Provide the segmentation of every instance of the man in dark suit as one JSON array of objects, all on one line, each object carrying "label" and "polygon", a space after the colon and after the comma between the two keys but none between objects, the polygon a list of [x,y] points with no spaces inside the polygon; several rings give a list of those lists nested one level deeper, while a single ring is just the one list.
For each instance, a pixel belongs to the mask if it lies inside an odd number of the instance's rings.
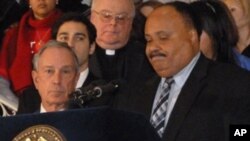
[{"label": "man in dark suit", "polygon": [[188,4],[181,2],[172,2],[158,8],[150,14],[146,22],[145,35],[147,42],[146,53],[149,60],[158,75],[145,83],[139,82],[125,94],[120,95],[117,106],[122,109],[143,113],[148,118],[163,141],[224,141],[229,139],[229,124],[250,124],[250,73],[229,64],[220,64],[207,59],[200,51],[199,46],[199,39],[201,32],[201,28],[197,17]]},{"label": "man in dark suit", "polygon": [[32,78],[35,86],[41,98],[40,109],[40,113],[47,112],[62,111],[67,109],[69,99],[69,95],[75,90],[75,86],[78,80],[79,76],[79,62],[77,57],[74,51],[65,43],[60,42],[53,40],[51,40],[42,47],[39,52],[34,55],[33,59],[33,63]]},{"label": "man in dark suit", "polygon": [[[58,41],[65,42],[72,48],[76,55],[79,61],[80,69],[80,74],[79,79],[77,83],[76,88],[81,88],[88,85],[93,81],[98,79],[89,69],[88,67],[89,57],[95,50],[95,46],[96,30],[94,26],[88,19],[81,15],[76,13],[70,13],[63,15],[55,24],[52,30],[52,38],[56,39]],[[18,113],[22,113],[33,112],[37,110],[39,108],[40,104],[40,97],[34,87],[28,89],[24,91],[23,96],[20,97],[20,101]],[[97,105],[99,104],[95,104],[93,105]]]}]

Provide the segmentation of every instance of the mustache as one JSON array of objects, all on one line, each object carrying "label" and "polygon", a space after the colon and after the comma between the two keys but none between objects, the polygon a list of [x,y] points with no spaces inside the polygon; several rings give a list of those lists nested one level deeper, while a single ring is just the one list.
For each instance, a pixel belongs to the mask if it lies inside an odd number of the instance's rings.
[{"label": "mustache", "polygon": [[158,56],[166,57],[166,54],[163,53],[159,51],[155,50],[155,51],[150,52],[149,57],[152,58]]},{"label": "mustache", "polygon": [[40,3],[39,2],[38,7],[45,7],[48,6],[44,3]]}]

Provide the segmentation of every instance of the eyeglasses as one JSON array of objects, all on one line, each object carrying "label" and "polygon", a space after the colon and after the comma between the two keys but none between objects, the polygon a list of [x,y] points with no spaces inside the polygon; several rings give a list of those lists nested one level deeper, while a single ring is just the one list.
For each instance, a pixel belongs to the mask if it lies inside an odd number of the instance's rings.
[{"label": "eyeglasses", "polygon": [[94,10],[91,10],[94,12],[99,15],[100,19],[104,22],[107,23],[111,21],[113,19],[115,19],[116,22],[122,24],[124,23],[131,18],[133,17],[131,16],[130,16],[126,13],[116,14],[116,15],[108,11],[102,11],[98,12]]}]

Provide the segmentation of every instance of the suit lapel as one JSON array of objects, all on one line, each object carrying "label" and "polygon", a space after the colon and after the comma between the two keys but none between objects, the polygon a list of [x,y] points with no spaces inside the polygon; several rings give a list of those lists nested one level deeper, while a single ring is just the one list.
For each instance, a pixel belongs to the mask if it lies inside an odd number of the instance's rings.
[{"label": "suit lapel", "polygon": [[[135,101],[134,105],[138,105],[136,106],[136,110],[145,114],[148,119],[150,119],[152,107],[153,105],[154,99],[158,86],[160,82],[160,77],[156,76],[154,77],[148,81],[146,83],[143,87],[141,87],[140,91],[136,94],[131,96],[131,99],[135,99]],[[137,96],[136,97],[136,98],[133,97]]]},{"label": "suit lapel", "polygon": [[95,74],[93,74],[90,70],[85,81],[82,86],[83,87],[89,85],[92,81],[97,80],[99,79],[93,75]]},{"label": "suit lapel", "polygon": [[189,77],[183,87],[177,100],[170,117],[166,128],[163,137],[164,140],[170,141],[174,141],[184,121],[192,107],[201,89],[205,86],[206,82],[204,81],[203,80],[207,74],[207,70],[209,63],[205,58],[202,54],[198,61],[191,73]]}]

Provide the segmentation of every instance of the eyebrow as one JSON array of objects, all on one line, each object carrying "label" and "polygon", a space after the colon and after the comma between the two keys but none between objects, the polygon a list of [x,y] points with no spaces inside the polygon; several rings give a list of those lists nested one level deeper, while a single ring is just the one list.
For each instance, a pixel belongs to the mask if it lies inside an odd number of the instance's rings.
[{"label": "eyebrow", "polygon": [[170,35],[172,33],[168,31],[159,31],[155,33],[158,35]]},{"label": "eyebrow", "polygon": [[125,11],[120,12],[116,13],[113,12],[109,10],[104,9],[99,11],[93,10],[99,13],[101,12],[105,12],[110,13],[116,15],[121,15],[121,14],[125,15],[129,15],[129,13]]},{"label": "eyebrow", "polygon": [[[164,31],[158,31],[154,34],[157,35],[162,35],[162,34],[166,35],[170,35],[171,33],[172,32]],[[145,36],[150,36],[150,34],[145,33]]]},{"label": "eyebrow", "polygon": [[[42,70],[50,68],[48,69],[54,69],[56,68],[52,65],[45,65],[39,68],[43,69]],[[66,69],[71,68],[69,69],[74,68],[74,66],[70,64],[69,65],[65,65],[60,68],[61,69]]]},{"label": "eyebrow", "polygon": [[[85,33],[77,32],[75,33],[73,34],[78,36],[79,35],[86,37],[86,34]],[[68,32],[62,32],[58,34],[58,36],[63,35],[68,35]]]},{"label": "eyebrow", "polygon": [[76,35],[80,35],[86,37],[86,34],[84,33],[78,32],[74,34]]}]

